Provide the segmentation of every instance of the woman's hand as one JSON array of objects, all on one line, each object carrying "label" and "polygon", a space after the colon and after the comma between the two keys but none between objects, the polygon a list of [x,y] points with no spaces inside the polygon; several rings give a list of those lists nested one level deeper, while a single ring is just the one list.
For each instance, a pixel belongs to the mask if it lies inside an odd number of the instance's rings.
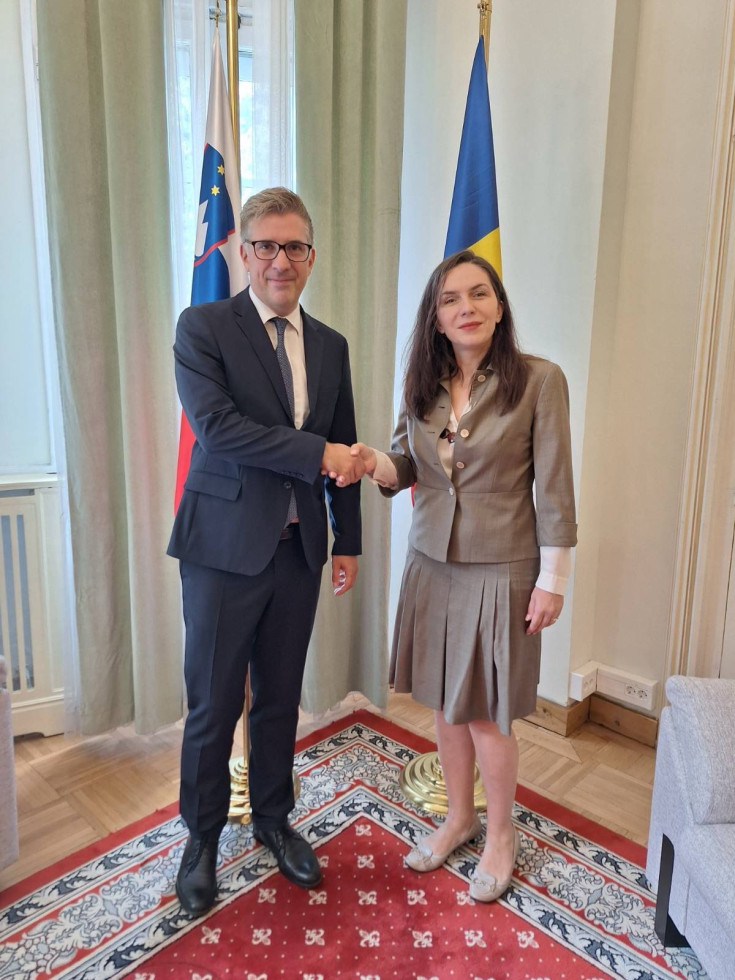
[{"label": "woman's hand", "polygon": [[553,624],[557,621],[563,606],[564,596],[535,587],[532,593],[527,613],[525,618],[529,625],[526,630],[527,635],[532,635]]},{"label": "woman's hand", "polygon": [[365,469],[365,473],[368,477],[372,477],[377,464],[377,458],[374,450],[363,443],[359,442],[353,444],[350,450],[350,456],[359,458]]}]

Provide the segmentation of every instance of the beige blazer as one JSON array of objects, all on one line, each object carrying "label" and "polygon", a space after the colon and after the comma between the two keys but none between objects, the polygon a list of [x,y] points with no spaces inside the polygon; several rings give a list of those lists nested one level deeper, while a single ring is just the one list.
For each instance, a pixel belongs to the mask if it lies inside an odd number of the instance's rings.
[{"label": "beige blazer", "polygon": [[426,420],[410,419],[402,405],[389,455],[398,472],[398,488],[380,490],[388,497],[415,483],[414,509],[409,544],[438,561],[503,562],[532,558],[539,554],[539,546],[575,546],[577,535],[571,459],[568,386],[560,367],[547,360],[528,356],[529,378],[524,394],[517,407],[502,417],[494,405],[498,379],[491,370],[475,374],[470,409],[461,417],[454,447],[452,479],[448,478],[437,453],[440,434],[448,424],[451,407],[449,394],[442,386]]}]

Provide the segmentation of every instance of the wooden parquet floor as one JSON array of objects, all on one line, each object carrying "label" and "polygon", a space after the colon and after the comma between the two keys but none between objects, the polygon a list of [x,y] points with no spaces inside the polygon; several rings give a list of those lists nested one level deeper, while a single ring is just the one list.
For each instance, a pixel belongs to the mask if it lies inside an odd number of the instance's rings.
[{"label": "wooden parquet floor", "polygon": [[[20,846],[20,859],[0,873],[0,890],[75,851],[177,799],[182,722],[149,736],[137,736],[128,726],[97,737],[63,736],[18,739],[15,746]],[[655,750],[589,722],[571,737],[560,736],[521,720],[514,725],[520,748],[520,781],[536,791],[640,843],[646,844],[654,767]],[[363,706],[433,740],[433,713],[405,695],[391,694],[386,711],[375,710],[361,695],[351,695],[334,711],[322,717],[303,717],[298,731],[301,736]]]}]

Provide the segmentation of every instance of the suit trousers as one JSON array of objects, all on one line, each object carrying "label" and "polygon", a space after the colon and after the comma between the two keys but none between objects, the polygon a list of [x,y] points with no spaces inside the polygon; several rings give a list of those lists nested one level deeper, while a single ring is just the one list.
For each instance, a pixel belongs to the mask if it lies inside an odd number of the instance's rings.
[{"label": "suit trousers", "polygon": [[308,568],[297,527],[292,538],[280,541],[272,559],[263,571],[250,577],[182,561],[180,567],[186,635],[185,669],[188,709],[182,746],[180,812],[191,833],[200,834],[221,829],[226,823],[230,797],[229,763],[235,729],[243,710],[245,677],[249,665],[252,700],[250,715],[249,789],[254,823],[265,830],[283,825],[294,804],[292,772],[295,740],[305,660],[316,612],[321,574]]}]

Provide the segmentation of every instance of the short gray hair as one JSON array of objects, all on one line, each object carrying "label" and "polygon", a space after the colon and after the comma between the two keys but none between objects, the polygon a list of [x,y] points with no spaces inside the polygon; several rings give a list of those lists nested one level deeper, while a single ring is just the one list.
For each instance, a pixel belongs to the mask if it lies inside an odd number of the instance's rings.
[{"label": "short gray hair", "polygon": [[313,244],[313,224],[310,216],[301,198],[294,192],[284,187],[275,187],[262,190],[248,198],[242,208],[240,216],[240,234],[243,241],[248,240],[250,224],[254,221],[272,214],[286,214],[293,213],[303,219],[307,227],[309,240],[308,244]]}]

